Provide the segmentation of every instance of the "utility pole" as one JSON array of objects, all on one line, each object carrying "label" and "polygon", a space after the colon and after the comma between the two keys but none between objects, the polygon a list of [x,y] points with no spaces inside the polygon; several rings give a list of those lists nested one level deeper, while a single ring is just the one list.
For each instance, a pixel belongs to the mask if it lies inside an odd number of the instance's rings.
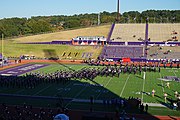
[{"label": "utility pole", "polygon": [[1,48],[2,54],[2,68],[3,66],[3,42],[4,34],[2,32],[2,41],[1,39],[2,44]]},{"label": "utility pole", "polygon": [[98,27],[100,24],[100,12],[98,15]]},{"label": "utility pole", "polygon": [[117,22],[121,21],[120,20],[120,0],[118,0],[117,5]]}]

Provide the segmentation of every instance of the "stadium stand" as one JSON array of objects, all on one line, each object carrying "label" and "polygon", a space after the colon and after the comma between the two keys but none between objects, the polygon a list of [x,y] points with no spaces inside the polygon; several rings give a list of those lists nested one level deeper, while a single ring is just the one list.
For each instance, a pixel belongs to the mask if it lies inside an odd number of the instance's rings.
[{"label": "stadium stand", "polygon": [[111,37],[111,40],[124,42],[127,41],[138,41],[139,38],[143,39],[145,35],[145,25],[143,24],[116,24],[114,28],[114,30]]},{"label": "stadium stand", "polygon": [[[112,33],[111,40],[124,42],[125,41],[140,41],[144,40],[145,34],[145,25],[143,24],[116,24]],[[180,37],[180,24],[149,24],[149,37],[151,41],[178,41]]]},{"label": "stadium stand", "polygon": [[143,57],[144,52],[143,51],[143,47],[141,46],[119,46],[115,45],[117,46],[113,45],[115,46],[105,46],[101,54],[101,58],[124,58],[124,57],[127,58],[139,58]]},{"label": "stadium stand", "polygon": [[179,46],[173,46],[175,47],[167,46],[153,46],[149,47],[148,53],[149,51],[148,56],[148,58],[151,59],[179,59],[180,57],[180,51]]},{"label": "stadium stand", "polygon": [[[179,37],[180,39],[179,31],[180,33],[180,24],[149,24],[149,39],[150,37],[152,41],[171,41],[178,40]],[[172,37],[175,37],[176,35],[176,39]]]}]

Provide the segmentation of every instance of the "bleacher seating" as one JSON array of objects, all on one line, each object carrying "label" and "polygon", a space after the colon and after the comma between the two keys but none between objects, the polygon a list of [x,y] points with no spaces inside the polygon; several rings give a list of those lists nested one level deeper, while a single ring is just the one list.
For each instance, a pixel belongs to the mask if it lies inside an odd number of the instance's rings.
[{"label": "bleacher seating", "polygon": [[[141,38],[143,41],[145,38],[145,24],[116,24],[113,31],[111,38],[111,40],[118,41],[122,41],[120,42],[127,41],[137,41]],[[149,27],[149,37],[151,41],[165,41],[170,40],[174,37],[176,36],[176,39],[180,41],[180,25],[179,23],[175,24],[170,24],[172,23],[166,24],[151,24],[150,22]]]},{"label": "bleacher seating", "polygon": [[125,58],[123,57],[128,58],[141,58],[143,56],[144,52],[143,47],[141,46],[120,46],[114,45],[112,46],[104,46],[104,48],[102,52],[100,57],[103,58]]},{"label": "bleacher seating", "polygon": [[138,41],[139,37],[140,38],[144,39],[145,35],[145,24],[116,24],[114,28],[114,30],[111,37],[111,41],[113,39],[115,41],[123,41],[121,42],[128,41]]},{"label": "bleacher seating", "polygon": [[[162,45],[160,50],[159,48],[161,47],[157,46],[152,46],[154,47],[149,47],[148,54],[148,59],[179,59],[180,57],[180,47],[176,46],[172,47],[168,46],[163,46],[162,48]],[[167,52],[167,51],[171,51],[172,52]]]},{"label": "bleacher seating", "polygon": [[[170,39],[172,39],[173,36],[177,36],[177,39],[180,38],[180,24],[150,24],[149,29],[149,38],[151,38],[151,40],[156,41],[166,41]],[[176,34],[173,34],[173,31],[175,31],[179,34],[174,35]]]}]

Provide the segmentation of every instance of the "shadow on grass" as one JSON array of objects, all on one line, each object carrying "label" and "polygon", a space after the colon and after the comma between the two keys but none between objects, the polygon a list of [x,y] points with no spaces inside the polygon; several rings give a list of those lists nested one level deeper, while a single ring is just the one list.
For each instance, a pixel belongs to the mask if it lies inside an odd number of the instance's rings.
[{"label": "shadow on grass", "polygon": [[151,94],[149,92],[141,91],[141,93],[146,95],[151,96]]},{"label": "shadow on grass", "polygon": [[[67,80],[69,81],[65,84],[64,84],[60,92],[61,93],[58,93],[54,96],[50,96],[49,93],[53,91],[51,90],[40,91],[44,93],[42,93],[37,95],[28,95],[8,94],[0,94],[0,98],[4,98],[0,100],[1,104],[2,103],[18,105],[23,105],[23,103],[34,106],[39,107],[47,107],[48,104],[56,108],[60,108],[64,109],[65,105],[68,109],[80,109],[87,111],[88,114],[83,114],[84,118],[93,118],[93,120],[98,119],[104,118],[104,114],[98,115],[100,114],[95,114],[95,115],[92,113],[98,113],[95,111],[109,112],[113,112],[113,116],[112,118],[120,118],[118,117],[131,119],[132,116],[136,118],[141,117],[135,115],[138,114],[146,115],[147,120],[150,118],[156,120],[156,118],[152,116],[152,115],[139,110],[135,103],[135,100],[132,99],[128,100],[120,97],[114,93],[103,86],[86,82],[82,82],[78,80]],[[58,88],[59,85],[60,87],[62,82],[57,83],[53,83],[49,82],[51,83],[41,83],[47,85],[52,84],[54,89]],[[77,106],[70,105],[74,103],[81,103],[81,105],[78,105],[78,108],[73,108]],[[99,96],[98,100],[94,98],[91,100],[91,95]],[[28,88],[25,90],[30,91],[38,89],[38,87],[31,89]],[[124,99],[124,104],[122,107],[120,101]],[[15,79],[22,79],[21,75],[20,77],[16,76],[17,78]],[[69,90],[65,88],[67,88],[67,87],[72,89]],[[108,120],[112,119],[109,117],[108,116]],[[7,87],[10,89],[11,87],[12,86]],[[83,108],[85,104],[86,108]],[[125,113],[121,113],[124,111],[125,109]],[[13,79],[12,76],[11,79]],[[111,109],[111,111],[108,110]],[[25,88],[20,88],[23,89]],[[48,88],[51,89],[53,88]],[[72,96],[70,97],[67,96]]]},{"label": "shadow on grass", "polygon": [[154,96],[159,98],[161,99],[163,98],[157,95],[154,95]]},{"label": "shadow on grass", "polygon": [[168,93],[167,94],[167,95],[172,97],[172,95]]},{"label": "shadow on grass", "polygon": [[159,103],[165,106],[170,109],[172,109],[172,107],[171,102],[170,104],[168,99],[167,98],[167,103],[163,102],[159,100],[157,100]]},{"label": "shadow on grass", "polygon": [[56,64],[57,63],[62,66],[68,69],[68,70],[75,71],[75,70],[66,65],[56,61],[59,59],[59,58],[55,50],[53,49],[44,49],[43,51],[46,59],[47,57],[49,60],[53,60]]},{"label": "shadow on grass", "polygon": [[[25,102],[29,104],[41,107],[43,106],[46,107],[47,103],[54,104],[54,108],[55,106],[57,108],[66,106],[71,108],[69,109],[74,109],[74,105],[70,107],[71,103],[79,103],[79,102],[84,104],[87,106],[85,110],[89,113],[97,112],[96,111],[98,106],[100,106],[100,111],[102,111],[106,110],[107,106],[111,109],[113,113],[117,118],[122,117],[126,117],[130,118],[129,112],[131,115],[132,113],[135,118],[138,117],[136,114],[140,114],[145,115],[144,111],[140,112],[139,107],[133,107],[137,105],[133,103],[137,101],[133,99],[128,100],[124,98],[121,97],[112,91],[101,85],[97,82],[93,80],[91,80],[92,83],[77,80],[73,80],[69,79],[67,83],[62,85],[63,86],[61,90],[62,91],[53,90],[51,89],[56,89],[60,87],[62,82],[62,81],[57,82],[59,83],[48,82],[44,83],[44,82],[37,84],[45,84],[44,88],[39,91],[38,95],[33,95],[33,92],[31,96],[26,94],[22,95],[18,95],[13,92],[9,94],[0,94],[0,97],[5,99],[0,99],[0,102],[3,102],[11,104],[21,104]],[[57,57],[56,51],[52,49],[46,49],[44,50],[46,58]],[[146,117],[145,119],[155,120],[158,118],[156,118],[152,115],[148,113],[146,113]],[[57,64],[61,65],[69,70],[74,70],[68,66],[67,66],[63,64],[59,63]],[[37,90],[39,86],[36,86],[36,88],[30,88],[32,89],[27,88],[28,93],[34,89],[35,91]],[[14,76],[16,80],[17,79],[21,80],[26,78],[19,76]],[[121,116],[123,110],[127,110],[126,111],[127,114]],[[17,85],[13,88],[10,87],[12,86],[8,86],[8,89],[16,89]],[[97,97],[98,95],[98,99],[94,99],[96,98],[90,99],[93,95]],[[87,118],[96,117],[99,115],[97,114],[96,116],[92,115],[93,116],[87,116]],[[121,102],[121,100],[124,100],[124,107],[122,107]],[[53,88],[48,88],[49,84],[53,84]],[[55,96],[51,95],[53,93],[48,93],[55,91]],[[81,109],[83,106],[79,105],[77,109]],[[23,85],[20,89],[25,89]],[[14,78],[6,78],[10,80]],[[65,88],[67,88],[72,88],[69,90]],[[46,102],[43,104],[41,103]]]},{"label": "shadow on grass", "polygon": [[164,86],[163,85],[159,83],[160,84],[156,84],[159,86],[164,88]]},{"label": "shadow on grass", "polygon": [[142,76],[134,75],[138,78],[143,79],[143,77]]}]

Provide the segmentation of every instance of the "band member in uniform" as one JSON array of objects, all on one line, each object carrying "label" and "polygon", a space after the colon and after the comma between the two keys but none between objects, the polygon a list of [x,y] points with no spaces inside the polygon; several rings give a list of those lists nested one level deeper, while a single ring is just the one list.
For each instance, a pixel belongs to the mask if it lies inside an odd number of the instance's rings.
[{"label": "band member in uniform", "polygon": [[155,94],[155,90],[153,88],[152,92],[152,96],[153,98]]},{"label": "band member in uniform", "polygon": [[166,88],[167,86],[170,90],[170,83],[168,81],[166,84]]},{"label": "band member in uniform", "polygon": [[159,66],[158,69],[159,73],[161,70]]},{"label": "band member in uniform", "polygon": [[164,98],[166,104],[167,101],[167,95],[168,97],[167,93],[164,93]]},{"label": "band member in uniform", "polygon": [[176,91],[174,93],[176,99],[178,96],[178,92]]}]

